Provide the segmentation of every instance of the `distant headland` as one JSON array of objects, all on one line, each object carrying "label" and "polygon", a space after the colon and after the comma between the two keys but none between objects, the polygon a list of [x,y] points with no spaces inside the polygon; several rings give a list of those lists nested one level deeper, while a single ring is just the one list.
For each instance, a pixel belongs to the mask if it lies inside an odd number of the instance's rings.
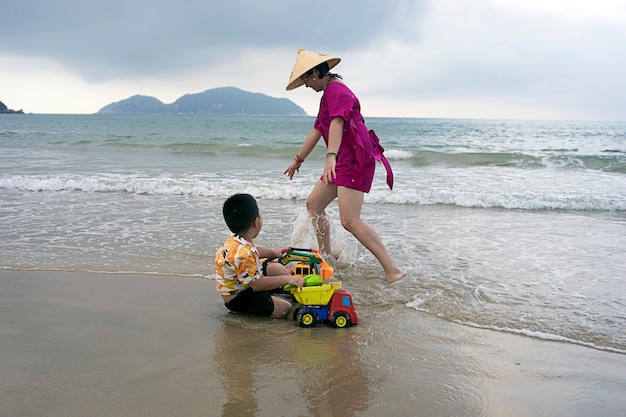
[{"label": "distant headland", "polygon": [[4,103],[0,101],[0,114],[3,113],[20,114],[24,114],[23,110],[17,110],[9,109]]},{"label": "distant headland", "polygon": [[200,93],[183,95],[171,104],[166,104],[151,96],[136,95],[120,101],[109,104],[99,110],[97,114],[188,114],[221,115],[305,116],[307,112],[287,98],[276,98],[258,93],[252,93],[233,87],[223,87],[206,90]]}]

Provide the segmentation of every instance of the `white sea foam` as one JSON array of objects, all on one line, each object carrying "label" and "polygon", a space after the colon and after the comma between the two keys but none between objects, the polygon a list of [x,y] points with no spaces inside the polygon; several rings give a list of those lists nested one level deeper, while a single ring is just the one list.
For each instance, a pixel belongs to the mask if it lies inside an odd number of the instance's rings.
[{"label": "white sea foam", "polygon": [[[453,322],[472,327],[521,335],[544,340],[570,343],[590,347],[595,349],[625,354],[626,349],[622,349],[591,342],[587,342],[582,340],[563,336],[554,333],[532,330],[524,327],[516,328],[475,323],[470,321],[456,319],[452,319]],[[424,306],[425,300],[416,296],[412,301],[406,303],[405,307],[426,313],[432,314],[433,313],[429,308]],[[435,313],[434,315],[444,318],[449,318]],[[521,325],[525,320],[520,320]]]},{"label": "white sea foam", "polygon": [[490,326],[480,325],[475,323],[459,321],[457,319],[457,323],[473,327],[516,334],[549,341],[565,342],[590,347],[595,349],[619,353],[626,354],[626,349],[620,349],[608,346],[599,345],[595,343],[587,342],[571,338],[565,337],[555,334],[538,331],[529,330],[524,328],[518,329],[507,327]]},{"label": "white sea foam", "polygon": [[[102,174],[93,176],[77,175],[42,176],[34,175],[0,176],[0,189],[45,192],[73,191],[94,193],[98,192],[105,193],[118,192],[155,195],[180,195],[226,197],[235,192],[247,192],[257,196],[269,199],[305,199],[308,195],[313,178],[309,182],[305,180],[286,182],[279,178],[257,183],[250,182],[247,178],[233,178],[228,181],[223,181],[213,178],[183,177],[150,177],[138,175]],[[447,187],[413,188],[399,181],[392,192],[379,182],[366,197],[366,202],[374,203],[432,205],[448,205],[473,208],[498,208],[532,210],[548,209],[573,210],[626,211],[626,199],[617,193],[599,195],[588,189],[583,189],[578,193],[563,191],[559,195],[550,190],[541,191],[538,187],[533,190],[515,192],[507,189],[482,189],[466,190],[453,184]],[[440,177],[439,181],[444,182],[446,178]]]},{"label": "white sea foam", "polygon": [[404,150],[396,149],[387,149],[389,150],[385,150],[384,154],[387,159],[392,160],[398,160],[409,159],[413,157],[413,152]]}]

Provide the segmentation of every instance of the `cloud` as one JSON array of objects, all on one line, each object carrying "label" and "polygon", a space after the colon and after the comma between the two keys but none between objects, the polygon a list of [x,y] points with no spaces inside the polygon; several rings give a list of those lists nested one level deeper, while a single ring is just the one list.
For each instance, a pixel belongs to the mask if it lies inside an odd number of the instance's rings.
[{"label": "cloud", "polygon": [[10,106],[41,113],[37,103],[57,103],[43,111],[95,112],[106,104],[137,94],[153,95],[168,103],[182,95],[228,85],[270,95],[290,98],[314,115],[320,96],[307,89],[284,91],[298,48],[342,56],[337,70],[360,98],[366,116],[453,117],[626,119],[626,57],[621,51],[626,50],[626,0],[555,0],[389,1],[362,0],[299,2],[284,0],[249,1],[143,0],[107,1],[27,0],[7,2],[0,16],[0,98]]},{"label": "cloud", "polygon": [[[607,1],[613,6],[595,8],[586,2],[562,2],[555,0],[548,2],[487,0],[468,2],[440,0],[430,8],[415,39],[382,45],[365,59],[372,60],[377,57],[382,74],[388,74],[382,81],[368,84],[364,93],[375,100],[386,95],[405,101],[455,101],[468,103],[474,100],[482,105],[491,100],[496,107],[508,103],[512,110],[518,111],[520,106],[534,106],[539,109],[552,109],[552,114],[568,117],[583,118],[588,117],[621,119],[625,117],[621,109],[626,108],[626,78],[618,74],[626,74],[626,57],[616,51],[626,50],[626,2]],[[361,73],[358,85],[366,85]]]},{"label": "cloud", "polygon": [[90,2],[66,0],[62,1],[39,0],[24,2],[10,2],[4,5],[0,19],[0,52],[55,59],[87,79],[100,80],[129,76],[165,74],[190,68],[217,65],[226,60],[236,59],[250,50],[298,49],[303,45],[324,46],[340,51],[357,50],[366,47],[380,32],[393,26],[397,8],[416,9],[420,3],[399,2],[393,7],[381,7],[379,2],[350,1],[306,3],[273,0],[257,1],[232,0],[224,1],[117,0]]}]

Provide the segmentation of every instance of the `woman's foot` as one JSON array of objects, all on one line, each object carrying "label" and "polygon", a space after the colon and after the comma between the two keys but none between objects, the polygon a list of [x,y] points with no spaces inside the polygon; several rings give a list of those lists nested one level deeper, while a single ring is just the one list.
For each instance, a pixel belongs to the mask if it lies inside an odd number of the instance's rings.
[{"label": "woman's foot", "polygon": [[406,272],[398,268],[395,268],[394,272],[386,274],[387,281],[388,283],[392,283],[397,281],[405,277],[406,276]]}]

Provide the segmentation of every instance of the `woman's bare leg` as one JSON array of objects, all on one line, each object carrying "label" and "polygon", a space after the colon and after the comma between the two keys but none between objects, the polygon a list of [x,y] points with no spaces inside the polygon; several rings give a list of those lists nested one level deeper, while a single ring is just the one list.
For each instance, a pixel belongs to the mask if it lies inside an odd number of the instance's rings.
[{"label": "woman's bare leg", "polygon": [[364,193],[347,187],[337,187],[340,218],[342,226],[356,237],[378,260],[381,264],[386,274],[386,278],[388,282],[393,282],[403,277],[406,273],[397,266],[387,251],[377,233],[371,227],[361,220],[360,216],[364,197]]},{"label": "woman's bare leg", "polygon": [[311,217],[319,247],[320,254],[331,255],[331,241],[330,224],[325,209],[337,196],[337,187],[331,184],[323,185],[322,181],[318,181],[308,197],[306,203],[307,209]]}]

